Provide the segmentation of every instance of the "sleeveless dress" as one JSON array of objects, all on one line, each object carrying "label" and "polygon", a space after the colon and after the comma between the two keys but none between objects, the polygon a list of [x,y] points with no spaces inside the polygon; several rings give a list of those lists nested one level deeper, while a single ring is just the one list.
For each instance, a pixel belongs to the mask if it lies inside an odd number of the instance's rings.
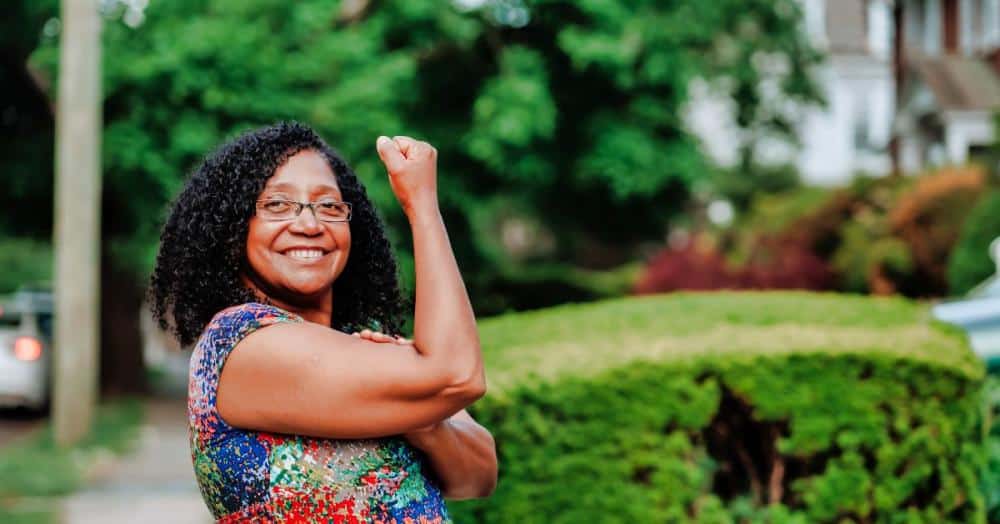
[{"label": "sleeveless dress", "polygon": [[241,339],[256,330],[277,323],[303,321],[300,317],[270,305],[249,303],[224,309],[213,318],[197,343],[190,361],[188,403],[189,434],[195,474],[203,499],[218,522],[256,522],[416,524],[443,524],[451,522],[440,489],[424,475],[419,454],[400,437],[357,440],[337,440],[245,430],[228,425],[218,414],[216,404],[218,380],[226,358]]}]

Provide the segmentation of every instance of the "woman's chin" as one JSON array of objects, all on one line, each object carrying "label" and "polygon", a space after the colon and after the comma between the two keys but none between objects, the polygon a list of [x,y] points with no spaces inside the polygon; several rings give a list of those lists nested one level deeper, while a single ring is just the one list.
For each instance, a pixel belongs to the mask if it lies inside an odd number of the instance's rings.
[{"label": "woman's chin", "polygon": [[282,281],[276,282],[272,290],[281,296],[282,299],[291,302],[312,301],[330,292],[333,283],[332,279],[326,278],[289,278]]},{"label": "woman's chin", "polygon": [[328,282],[326,283],[307,283],[288,286],[287,289],[288,293],[293,297],[307,299],[318,298],[329,292],[331,288],[332,282]]}]

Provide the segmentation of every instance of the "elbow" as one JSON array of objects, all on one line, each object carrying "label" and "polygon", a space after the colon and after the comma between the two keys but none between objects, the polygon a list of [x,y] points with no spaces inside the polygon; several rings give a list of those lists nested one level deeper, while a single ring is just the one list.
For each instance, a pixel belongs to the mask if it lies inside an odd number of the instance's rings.
[{"label": "elbow", "polygon": [[450,380],[445,388],[449,395],[460,398],[464,401],[464,405],[469,405],[483,397],[487,391],[487,386],[484,367],[481,357],[478,354],[479,351],[477,347],[477,356],[471,366],[466,364],[457,369],[453,369]]},{"label": "elbow", "polygon": [[486,498],[491,496],[494,492],[496,488],[497,484],[497,477],[493,476],[491,480],[486,483],[483,488],[480,492],[477,498]]},{"label": "elbow", "polygon": [[483,445],[482,462],[481,473],[472,493],[470,498],[485,498],[491,496],[494,492],[497,486],[498,480],[498,459],[495,440],[491,433],[484,428],[479,428],[482,433]]},{"label": "elbow", "polygon": [[495,491],[498,482],[496,470],[494,469],[491,475],[469,484],[460,488],[446,488],[442,490],[442,494],[446,499],[458,501],[486,498],[492,496]]},{"label": "elbow", "polygon": [[492,448],[492,466],[490,472],[486,477],[480,488],[477,498],[485,498],[491,496],[494,492],[498,483],[498,471],[495,444]]},{"label": "elbow", "polygon": [[465,399],[471,404],[476,401],[486,396],[486,373],[484,372],[482,362],[480,361],[471,375],[465,376],[456,382],[454,386],[455,390]]},{"label": "elbow", "polygon": [[495,445],[492,435],[485,431],[487,444],[478,459],[476,472],[471,474],[466,482],[460,486],[448,487],[442,492],[445,497],[452,500],[465,500],[490,497],[495,492],[498,482],[498,464]]},{"label": "elbow", "polygon": [[450,361],[444,362],[442,357],[437,357],[432,361],[427,363],[429,369],[433,368],[432,375],[436,377],[432,383],[434,388],[432,394],[453,399],[464,407],[469,405],[483,397],[486,393],[487,387],[480,347],[476,343],[474,351],[459,358],[452,357]]},{"label": "elbow", "polygon": [[451,394],[462,399],[467,406],[485,396],[487,389],[485,375],[480,365],[475,372],[470,376],[463,376],[452,382],[448,389]]}]

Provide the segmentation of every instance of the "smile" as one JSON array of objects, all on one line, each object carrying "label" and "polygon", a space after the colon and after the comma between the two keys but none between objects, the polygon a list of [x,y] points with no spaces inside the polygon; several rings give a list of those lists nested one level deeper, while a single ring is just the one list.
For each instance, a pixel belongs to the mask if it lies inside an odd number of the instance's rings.
[{"label": "smile", "polygon": [[297,260],[307,261],[316,260],[323,257],[327,252],[321,249],[315,248],[306,249],[304,248],[293,248],[283,252],[284,255]]}]

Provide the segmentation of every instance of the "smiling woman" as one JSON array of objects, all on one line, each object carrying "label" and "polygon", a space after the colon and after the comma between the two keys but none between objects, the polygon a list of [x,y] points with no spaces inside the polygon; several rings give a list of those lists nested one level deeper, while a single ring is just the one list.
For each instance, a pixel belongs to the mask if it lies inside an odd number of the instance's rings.
[{"label": "smiling woman", "polygon": [[[492,436],[463,410],[486,392],[476,323],[436,202],[436,149],[409,137],[380,138],[376,145],[413,232],[417,284],[413,341],[398,336],[402,305],[394,260],[381,223],[361,184],[345,162],[309,128],[292,122],[250,132],[219,148],[195,171],[175,203],[164,229],[150,291],[155,316],[185,344],[195,343],[190,369],[188,410],[193,464],[203,497],[218,521],[385,522],[450,522],[443,499],[487,496],[496,484],[496,453]],[[363,328],[375,324],[390,334],[375,333]]]},{"label": "smiling woman", "polygon": [[[245,276],[249,287],[272,299],[286,304],[309,299],[329,304],[330,283],[344,271],[351,248],[351,233],[346,214],[341,215],[335,211],[342,205],[342,195],[330,166],[320,154],[311,150],[304,150],[292,156],[276,170],[265,186],[257,205],[256,217],[250,221],[247,242],[248,267]],[[311,212],[303,213],[307,205]]]}]

